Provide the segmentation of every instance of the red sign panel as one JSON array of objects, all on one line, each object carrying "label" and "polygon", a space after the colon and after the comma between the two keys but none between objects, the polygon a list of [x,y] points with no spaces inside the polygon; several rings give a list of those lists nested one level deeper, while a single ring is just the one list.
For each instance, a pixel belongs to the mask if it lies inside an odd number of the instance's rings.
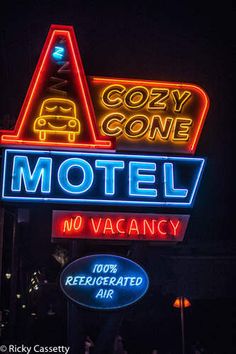
[{"label": "red sign panel", "polygon": [[165,214],[121,213],[93,212],[71,211],[53,211],[52,232],[52,238],[73,239],[90,239],[113,240],[136,240],[159,241],[170,241],[175,242],[182,241],[186,230],[189,218],[189,215]]}]

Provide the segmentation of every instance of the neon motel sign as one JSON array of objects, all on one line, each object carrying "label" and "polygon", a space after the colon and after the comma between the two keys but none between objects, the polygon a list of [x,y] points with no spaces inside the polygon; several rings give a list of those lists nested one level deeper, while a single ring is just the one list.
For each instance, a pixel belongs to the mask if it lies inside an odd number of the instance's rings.
[{"label": "neon motel sign", "polygon": [[101,205],[161,207],[192,207],[203,171],[205,159],[189,156],[194,154],[206,116],[209,105],[208,97],[200,87],[191,84],[153,81],[149,80],[96,77],[86,77],[84,71],[74,31],[70,26],[52,25],[50,29],[15,126],[14,131],[0,131],[0,142],[3,149],[3,158],[1,184],[1,197],[4,202],[25,202]]},{"label": "neon motel sign", "polygon": [[[204,159],[175,157],[113,154],[48,151],[5,149],[3,175],[3,188],[2,195],[3,199],[10,200],[57,202],[109,205],[133,205],[166,206],[174,207],[179,206],[187,207],[192,205],[195,195],[197,185],[201,175],[204,164]],[[118,183],[121,179],[124,183]]]}]

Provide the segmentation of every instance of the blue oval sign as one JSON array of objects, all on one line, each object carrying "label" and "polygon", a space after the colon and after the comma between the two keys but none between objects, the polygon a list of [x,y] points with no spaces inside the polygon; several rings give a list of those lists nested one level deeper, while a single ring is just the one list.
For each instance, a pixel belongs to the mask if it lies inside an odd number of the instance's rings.
[{"label": "blue oval sign", "polygon": [[78,259],[69,264],[62,272],[60,278],[60,284],[63,291],[68,298],[83,306],[95,309],[108,310],[125,307],[139,300],[147,291],[149,284],[148,276],[141,266],[130,260],[123,257],[105,254],[93,255]]}]

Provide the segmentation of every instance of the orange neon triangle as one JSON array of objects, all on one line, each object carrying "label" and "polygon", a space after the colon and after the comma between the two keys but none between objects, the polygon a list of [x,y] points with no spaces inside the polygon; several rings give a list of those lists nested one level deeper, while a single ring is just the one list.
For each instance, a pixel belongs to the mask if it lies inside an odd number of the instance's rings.
[{"label": "orange neon triangle", "polygon": [[73,27],[69,26],[52,25],[50,29],[30,84],[15,127],[14,131],[1,131],[1,144],[12,145],[16,145],[20,144],[33,146],[74,148],[91,149],[113,149],[112,142],[100,136],[96,124],[95,115],[77,43]]}]

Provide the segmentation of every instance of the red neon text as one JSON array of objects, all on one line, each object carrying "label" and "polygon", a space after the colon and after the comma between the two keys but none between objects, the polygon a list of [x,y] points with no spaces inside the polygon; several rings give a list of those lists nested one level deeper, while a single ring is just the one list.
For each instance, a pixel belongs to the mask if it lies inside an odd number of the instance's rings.
[{"label": "red neon text", "polygon": [[182,241],[187,225],[189,216],[185,215],[177,215],[143,214],[117,213],[104,213],[82,212],[67,212],[55,211],[53,214],[53,223],[52,238],[67,238],[96,239],[119,240],[130,240],[169,241]]}]

